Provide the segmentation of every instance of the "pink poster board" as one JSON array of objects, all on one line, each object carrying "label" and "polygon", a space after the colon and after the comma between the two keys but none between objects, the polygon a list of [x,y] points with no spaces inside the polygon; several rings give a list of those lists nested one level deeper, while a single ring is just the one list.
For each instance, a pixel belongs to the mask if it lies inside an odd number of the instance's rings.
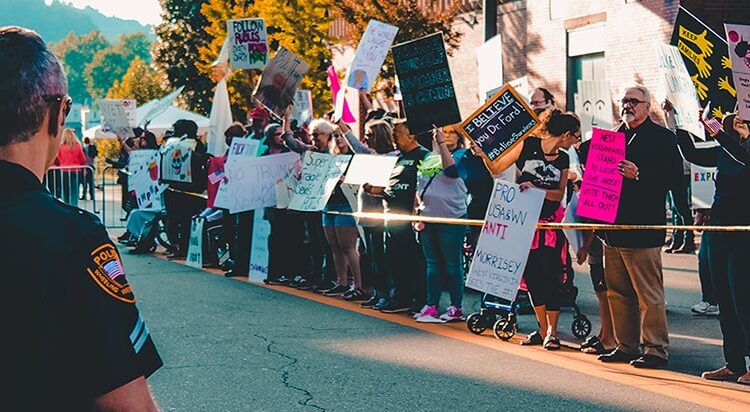
[{"label": "pink poster board", "polygon": [[[339,79],[335,69],[333,66],[328,66],[327,72],[330,84],[333,102],[337,102],[337,97],[340,90],[344,94],[346,90],[341,90],[340,80]],[[344,96],[343,103],[343,109],[342,118],[345,123],[355,123],[356,121]]]},{"label": "pink poster board", "polygon": [[614,223],[616,219],[622,187],[623,176],[618,172],[618,164],[625,159],[625,134],[618,132],[594,128],[587,158],[586,165],[579,196],[577,216],[608,223]]}]

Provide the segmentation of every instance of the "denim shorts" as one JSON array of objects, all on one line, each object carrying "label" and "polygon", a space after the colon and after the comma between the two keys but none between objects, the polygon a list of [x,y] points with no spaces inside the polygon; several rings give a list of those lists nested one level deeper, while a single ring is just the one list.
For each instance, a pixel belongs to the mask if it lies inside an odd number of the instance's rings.
[{"label": "denim shorts", "polygon": [[357,226],[354,216],[348,216],[336,215],[325,213],[328,211],[347,213],[352,213],[352,209],[348,203],[343,204],[331,204],[327,205],[323,212],[323,227],[348,226]]}]

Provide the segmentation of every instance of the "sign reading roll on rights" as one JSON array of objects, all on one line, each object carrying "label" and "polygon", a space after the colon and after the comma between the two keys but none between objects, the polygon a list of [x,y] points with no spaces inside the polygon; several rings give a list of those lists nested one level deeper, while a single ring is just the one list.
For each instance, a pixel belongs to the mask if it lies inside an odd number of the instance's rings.
[{"label": "sign reading roll on rights", "polygon": [[413,135],[433,129],[433,125],[442,126],[458,123],[461,119],[452,78],[444,45],[442,33],[436,33],[422,38],[397,45],[391,49],[403,99],[409,128]]},{"label": "sign reading roll on rights", "polygon": [[625,159],[626,149],[625,134],[618,132],[594,128],[585,166],[583,178],[580,190],[577,211],[578,216],[608,223],[614,223],[616,219],[622,187],[623,177],[618,170],[618,164]]},{"label": "sign reading roll on rights", "polygon": [[283,118],[284,112],[292,103],[296,92],[303,77],[310,67],[308,64],[283,47],[280,47],[263,72],[254,94],[253,98],[259,102],[279,117]]},{"label": "sign reading roll on rights", "polygon": [[505,85],[490,99],[461,123],[461,131],[481,148],[483,156],[492,163],[496,162],[506,152],[514,147],[528,137],[540,123],[539,119],[523,98],[509,85]]},{"label": "sign reading roll on rights", "polygon": [[493,193],[486,213],[485,219],[467,277],[466,286],[507,300],[514,300],[525,268],[537,223],[544,200],[545,192],[534,188],[521,192],[518,184],[495,180]]},{"label": "sign reading roll on rights", "polygon": [[227,20],[227,35],[230,41],[231,48],[230,55],[230,65],[232,69],[259,69],[264,68],[268,60],[268,48],[266,26],[264,20],[259,18]]}]

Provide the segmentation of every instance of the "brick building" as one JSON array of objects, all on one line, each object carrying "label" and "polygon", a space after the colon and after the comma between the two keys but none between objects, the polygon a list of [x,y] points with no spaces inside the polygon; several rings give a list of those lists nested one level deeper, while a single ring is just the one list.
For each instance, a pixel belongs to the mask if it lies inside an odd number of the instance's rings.
[{"label": "brick building", "polygon": [[[623,88],[635,83],[643,84],[653,91],[658,91],[658,72],[654,46],[669,42],[679,6],[685,7],[708,24],[723,37],[723,20],[750,22],[750,7],[745,0],[498,0],[498,34],[502,36],[503,77],[505,82],[524,76],[528,76],[531,87],[546,86],[558,98],[558,106],[573,110],[573,97],[577,87],[577,80],[610,80],[613,99],[618,99]],[[451,68],[461,113],[465,117],[481,104],[478,88],[476,48],[484,42],[484,26],[481,0],[462,0],[462,12],[453,22],[464,34],[461,46],[450,59]],[[353,51],[345,47],[337,47],[334,61],[338,68],[346,67],[353,57]],[[436,11],[448,6],[449,0],[421,0],[420,6]],[[333,25],[334,34],[341,35],[346,27],[339,23]]]}]

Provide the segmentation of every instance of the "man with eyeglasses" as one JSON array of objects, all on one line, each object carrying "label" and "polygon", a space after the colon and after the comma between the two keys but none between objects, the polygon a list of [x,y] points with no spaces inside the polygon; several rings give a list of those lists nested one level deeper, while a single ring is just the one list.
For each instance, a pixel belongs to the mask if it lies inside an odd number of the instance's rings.
[{"label": "man with eyeglasses", "polygon": [[0,239],[0,253],[5,293],[0,310],[3,326],[9,332],[3,341],[3,371],[11,378],[4,389],[3,406],[9,410],[128,410],[153,411],[157,409],[145,379],[163,365],[137,306],[117,250],[97,217],[56,200],[40,182],[54,160],[61,143],[63,126],[72,102],[67,95],[67,81],[61,65],[35,32],[17,27],[0,27],[0,74]]},{"label": "man with eyeglasses", "polygon": [[[600,233],[604,241],[605,275],[617,347],[610,353],[599,356],[599,360],[605,362],[629,362],[632,366],[640,368],[665,368],[667,364],[667,348],[669,344],[664,293],[661,250],[666,236],[666,230],[613,230]],[[682,176],[682,158],[677,148],[675,135],[667,129],[653,122],[649,116],[651,96],[645,87],[637,86],[626,89],[621,102],[622,123],[618,130],[626,135],[626,160],[621,161],[618,166],[619,173],[624,176],[615,225],[666,225],[665,199],[669,189],[677,186]]]}]

